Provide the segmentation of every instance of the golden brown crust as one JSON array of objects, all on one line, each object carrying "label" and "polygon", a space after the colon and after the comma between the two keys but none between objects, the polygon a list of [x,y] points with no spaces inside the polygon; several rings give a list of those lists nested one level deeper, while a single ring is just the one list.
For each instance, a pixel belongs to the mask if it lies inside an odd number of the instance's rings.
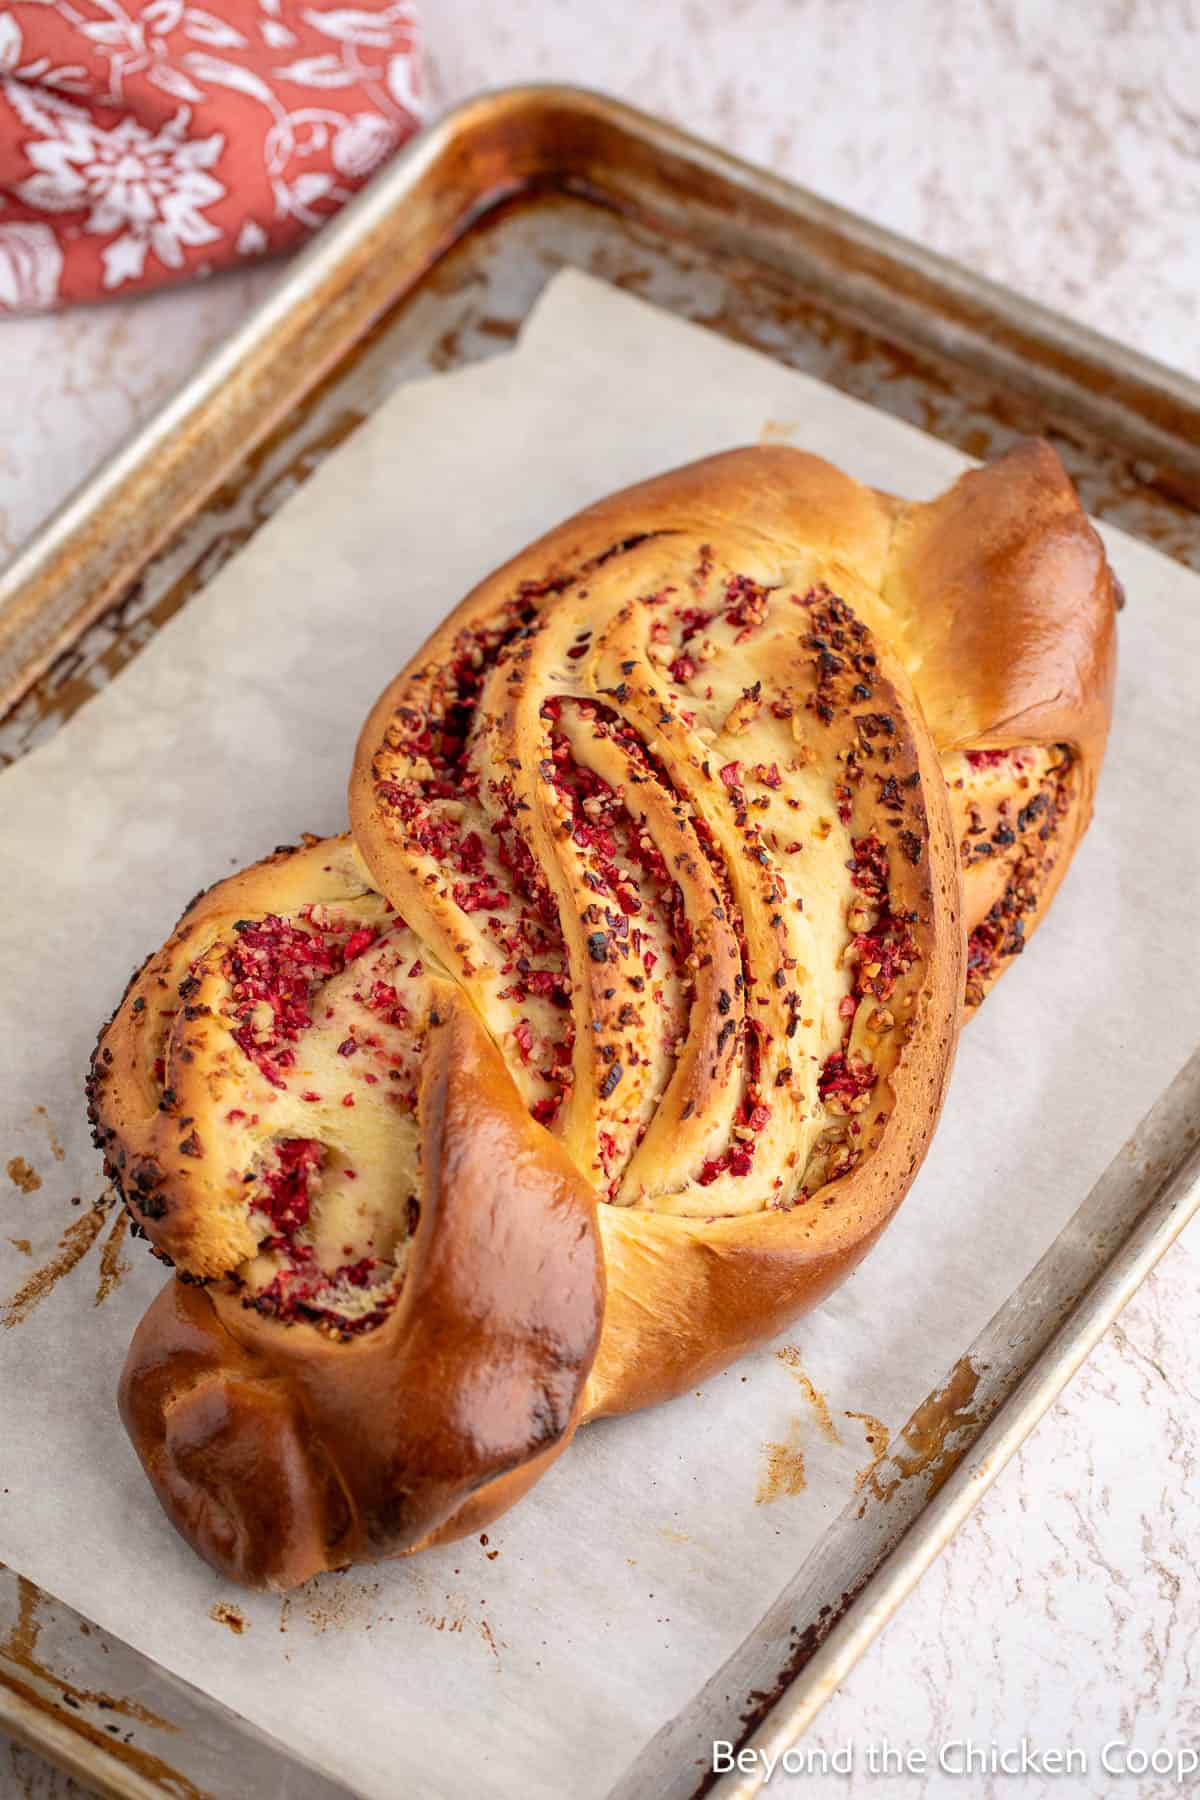
[{"label": "golden brown crust", "polygon": [[969,471],[933,502],[900,506],[890,545],[882,590],[900,654],[914,677],[939,750],[1069,742],[1091,769],[1089,799],[1109,725],[1115,664],[1115,592],[1102,544],[1085,515],[1055,452],[1044,442],[1024,442],[986,467]]},{"label": "golden brown crust", "polygon": [[245,1583],[286,1589],[327,1568],[399,1554],[476,1529],[512,1504],[568,1442],[578,1421],[583,1385],[594,1354],[603,1306],[603,1278],[592,1193],[559,1149],[528,1117],[495,1051],[459,992],[439,982],[421,1089],[422,1204],[399,1300],[377,1329],[345,1343],[300,1320],[285,1324],[247,1308],[238,1289],[169,1283],[143,1320],[131,1347],[121,1385],[121,1415],[167,1513],[196,1550],[223,1572]]},{"label": "golden brown crust", "polygon": [[736,450],[609,498],[560,527],[477,587],[382,695],[362,731],[349,794],[354,834],[262,863],[202,897],[136,979],[96,1051],[91,1105],[108,1166],[152,1240],[207,1288],[172,1284],[138,1330],[122,1388],[123,1415],[165,1507],[200,1552],[238,1578],[286,1588],[324,1566],[410,1550],[479,1527],[525,1490],[583,1419],[668,1398],[776,1332],[845,1277],[893,1215],[923,1158],[946,1088],[964,1001],[973,1006],[1043,914],[1087,821],[1111,705],[1114,597],[1102,551],[1050,449],[1029,444],[921,507],[873,493],[818,459],[787,449]]},{"label": "golden brown crust", "polygon": [[965,854],[965,921],[971,944],[968,1002],[976,1005],[1012,954],[1027,943],[1052,901],[1092,816],[1095,790],[1110,725],[1115,678],[1117,587],[1098,535],[1087,519],[1057,455],[1045,442],[1021,442],[992,464],[965,474],[945,494],[925,505],[899,505],[882,588],[889,619],[882,621],[913,679],[948,774],[961,846],[967,842],[973,802],[987,808],[998,773],[986,756],[974,771],[969,767],[977,752],[1053,750],[1063,773],[1045,789],[1046,808],[1022,826],[1020,816],[1037,790],[1026,771],[1011,768],[1010,811],[988,835],[1005,880]]}]

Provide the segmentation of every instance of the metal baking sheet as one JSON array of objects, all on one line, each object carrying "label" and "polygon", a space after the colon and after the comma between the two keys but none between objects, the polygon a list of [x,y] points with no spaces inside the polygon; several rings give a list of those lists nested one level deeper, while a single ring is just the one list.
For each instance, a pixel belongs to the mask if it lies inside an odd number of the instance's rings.
[{"label": "metal baking sheet", "polygon": [[[134,439],[67,504],[0,578],[0,758],[9,762],[50,734],[124,664],[402,380],[491,355],[511,342],[541,289],[559,268],[572,264],[776,357],[981,457],[1033,430],[1054,440],[1089,509],[1200,570],[1200,387],[792,187],[610,100],[561,88],[513,90],[464,105],[413,145],[284,274],[273,294]],[[1190,1062],[1048,1253],[900,1433],[895,1449],[734,1657],[634,1762],[616,1793],[689,1795],[713,1786],[705,1753],[714,1736],[778,1752],[803,1729],[1199,1204],[1200,1061]],[[314,1796],[338,1792],[278,1745],[10,1572],[0,1570],[0,1724],[107,1794],[241,1795],[271,1790]],[[757,1777],[729,1776],[714,1785],[720,1794],[752,1793]]]}]

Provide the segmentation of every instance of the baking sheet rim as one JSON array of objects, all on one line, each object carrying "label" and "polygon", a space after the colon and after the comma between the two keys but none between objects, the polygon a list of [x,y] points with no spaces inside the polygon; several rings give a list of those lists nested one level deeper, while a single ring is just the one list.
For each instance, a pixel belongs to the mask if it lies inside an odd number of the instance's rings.
[{"label": "baking sheet rim", "polygon": [[[77,540],[113,504],[134,472],[145,471],[168,441],[223,395],[234,374],[266,346],[277,328],[433,176],[459,134],[469,133],[489,112],[520,113],[521,109],[573,109],[774,203],[806,222],[908,268],[985,315],[1002,316],[1041,344],[1122,377],[1125,382],[1200,420],[1200,384],[790,183],[609,97],[570,87],[533,85],[499,90],[463,102],[412,143],[288,269],[246,319],[107,461],[65,501],[0,574],[0,648],[20,657],[21,638],[34,636],[41,620],[27,602],[30,592],[84,551]],[[793,1743],[872,1641],[1199,1206],[1200,1185],[1194,1185],[1185,1205],[1162,1191],[973,1441],[945,1484],[923,1507],[904,1539],[884,1559],[793,1680],[782,1688],[762,1723],[745,1741],[755,1747]],[[69,1716],[48,1714],[43,1731],[6,1686],[0,1664],[0,1723],[62,1765],[68,1760],[58,1738],[73,1725]],[[105,1793],[143,1793],[146,1785],[82,1736],[69,1770],[96,1782]],[[757,1792],[760,1776],[726,1776],[710,1790],[729,1800]],[[96,616],[78,611],[59,629],[56,650],[76,641]],[[461,214],[463,229],[501,190],[481,190]],[[0,708],[8,710],[30,683],[0,693]],[[33,645],[29,665],[46,664],[45,645]],[[429,265],[435,264],[449,242],[431,247]],[[144,567],[158,546],[151,544],[140,561]]]}]

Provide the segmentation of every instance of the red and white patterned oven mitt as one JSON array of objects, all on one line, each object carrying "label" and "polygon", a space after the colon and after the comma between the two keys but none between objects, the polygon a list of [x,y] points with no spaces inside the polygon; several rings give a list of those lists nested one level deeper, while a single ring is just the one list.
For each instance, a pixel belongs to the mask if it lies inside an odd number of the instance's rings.
[{"label": "red and white patterned oven mitt", "polygon": [[25,311],[138,290],[289,247],[324,222],[417,127],[422,115],[417,22],[412,5],[391,0],[204,0],[13,0],[0,6],[0,310]]}]

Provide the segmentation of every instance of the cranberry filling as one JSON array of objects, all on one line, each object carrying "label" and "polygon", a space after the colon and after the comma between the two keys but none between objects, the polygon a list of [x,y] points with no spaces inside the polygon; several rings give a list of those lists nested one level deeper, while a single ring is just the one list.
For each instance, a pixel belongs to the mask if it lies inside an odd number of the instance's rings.
[{"label": "cranberry filling", "polygon": [[296,1232],[309,1222],[311,1203],[311,1185],[324,1160],[324,1148],[318,1140],[301,1138],[279,1140],[275,1146],[276,1164],[261,1173],[259,1190],[252,1203],[252,1209],[267,1214],[275,1230],[264,1243],[263,1248],[273,1249],[291,1247]]},{"label": "cranberry filling", "polygon": [[[593,898],[583,912],[589,954],[599,967],[608,964],[612,951],[641,964],[636,997],[627,1000],[616,1025],[631,1030],[646,1024],[646,1000],[656,1008],[653,1035],[666,1060],[683,1033],[692,995],[693,938],[682,892],[649,831],[636,820],[624,802],[623,793],[593,769],[576,761],[572,744],[561,723],[565,706],[596,740],[616,742],[630,762],[634,781],[659,780],[635,735],[626,731],[611,710],[594,702],[549,700],[541,713],[551,726],[542,772],[565,804],[572,843],[584,854],[583,880]],[[610,1125],[624,1127],[625,1154],[632,1154],[646,1127],[636,1120],[647,1090],[637,1082],[638,1101],[631,1100],[626,1074],[644,1059],[632,1035],[619,1051],[613,1043],[603,1045],[599,1097],[624,1107],[619,1116],[608,1111]],[[616,1193],[624,1151],[615,1129],[605,1129],[598,1136],[601,1170],[611,1179],[610,1198]],[[678,986],[668,987],[655,972],[664,956],[669,962]]]},{"label": "cranberry filling", "polygon": [[535,1068],[550,1091],[536,1100],[531,1110],[539,1123],[549,1126],[557,1117],[573,1077],[574,1019],[569,1007],[571,989],[567,953],[554,896],[543,873],[516,827],[516,802],[511,783],[506,779],[489,783],[489,799],[497,811],[491,826],[498,860],[511,882],[513,905],[504,917],[488,916],[487,929],[500,954],[500,974],[508,979],[499,996],[523,1005],[532,997],[547,1003],[553,1010],[548,1028],[538,1033],[527,1015],[519,1018],[513,1034],[523,1063]]},{"label": "cranberry filling", "polygon": [[[575,763],[569,741],[561,732],[551,731],[552,782],[571,810],[571,836],[576,845],[591,852],[595,878],[588,885],[611,896],[626,918],[637,918],[646,908],[638,883],[628,873],[630,864],[638,869],[666,928],[681,980],[686,981],[686,960],[692,949],[691,928],[684,908],[683,895],[649,833],[635,822],[617,791],[597,773]],[[610,729],[616,718],[591,702],[580,702],[577,710],[592,722],[597,738],[621,736]],[[644,936],[635,925],[630,935],[635,950],[640,948]],[[543,709],[543,715],[560,703],[551,701]],[[632,748],[627,739],[621,739],[627,752]]]},{"label": "cranberry filling", "polygon": [[[320,1268],[310,1247],[299,1245],[294,1247],[290,1266],[280,1269],[268,1284],[245,1299],[243,1303],[262,1314],[286,1323],[303,1320],[335,1327],[340,1336],[349,1337],[372,1329],[385,1320],[394,1297],[395,1264],[368,1256],[340,1266],[330,1273]],[[362,1290],[376,1287],[381,1290],[379,1304],[362,1313],[351,1315],[339,1309],[339,1289],[342,1293],[341,1306],[346,1306],[345,1289]]]},{"label": "cranberry filling", "polygon": [[498,996],[521,1006],[533,997],[554,1009],[550,1022],[543,1016],[540,1030],[528,1016],[518,1019],[516,1041],[523,1065],[532,1067],[550,1090],[533,1101],[534,1116],[543,1124],[553,1123],[571,1078],[573,1035],[566,951],[553,893],[518,830],[511,781],[484,780],[470,755],[488,674],[504,662],[510,647],[525,635],[535,617],[534,599],[568,585],[567,579],[524,585],[500,626],[461,631],[447,668],[439,673],[423,706],[401,707],[396,714],[394,746],[415,758],[415,773],[382,784],[379,791],[407,833],[410,843],[449,876],[449,896],[491,943],[505,985]]},{"label": "cranberry filling", "polygon": [[752,1173],[758,1136],[770,1122],[772,1108],[761,1098],[761,1048],[758,1025],[748,1018],[744,1023],[742,1040],[746,1051],[745,1090],[736,1110],[730,1143],[715,1157],[705,1160],[697,1176],[698,1185],[708,1187],[722,1175],[744,1178]]},{"label": "cranberry filling", "polygon": [[[368,1255],[345,1261],[331,1271],[320,1265],[314,1246],[297,1235],[311,1222],[315,1183],[325,1163],[326,1148],[316,1139],[288,1138],[274,1143],[274,1161],[260,1172],[251,1206],[252,1214],[266,1215],[272,1229],[259,1245],[260,1253],[274,1254],[285,1259],[266,1284],[243,1294],[243,1304],[285,1323],[305,1319],[334,1327],[343,1336],[369,1329],[384,1318],[396,1296],[396,1264],[384,1258]],[[378,1303],[362,1313],[352,1309],[350,1292],[380,1288]],[[408,1235],[415,1229],[419,1209],[415,1200],[409,1200]],[[354,1178],[354,1170],[345,1169],[346,1178]]]},{"label": "cranberry filling", "polygon": [[277,916],[269,915],[255,922],[237,921],[237,942],[227,953],[224,969],[233,989],[233,1001],[238,1021],[232,1034],[236,1043],[275,1088],[285,1088],[284,1072],[294,1066],[295,1056],[289,1047],[311,1023],[310,1005],[313,988],[344,968],[348,949],[362,933],[353,933],[344,946],[319,930],[311,933]]}]

